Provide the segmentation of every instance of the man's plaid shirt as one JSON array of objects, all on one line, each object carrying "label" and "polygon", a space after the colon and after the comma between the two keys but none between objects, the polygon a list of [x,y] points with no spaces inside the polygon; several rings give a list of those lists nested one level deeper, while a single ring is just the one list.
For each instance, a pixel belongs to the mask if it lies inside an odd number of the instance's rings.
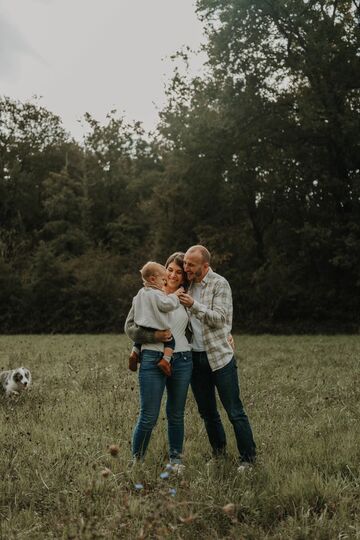
[{"label": "man's plaid shirt", "polygon": [[[190,314],[194,316],[201,321],[203,340],[205,348],[212,371],[218,370],[230,362],[233,356],[233,350],[228,341],[228,336],[231,332],[233,311],[232,294],[230,286],[226,279],[210,269],[201,282],[201,291],[200,302],[195,301],[189,310]],[[192,285],[190,283],[189,293],[191,296]]]}]

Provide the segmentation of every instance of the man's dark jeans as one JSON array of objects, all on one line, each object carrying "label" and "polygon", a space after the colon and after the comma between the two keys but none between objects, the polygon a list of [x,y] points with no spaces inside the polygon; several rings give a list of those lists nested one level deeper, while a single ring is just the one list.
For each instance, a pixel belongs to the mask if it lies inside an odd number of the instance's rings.
[{"label": "man's dark jeans", "polygon": [[241,401],[235,357],[224,367],[215,371],[211,371],[206,352],[193,352],[193,368],[191,384],[200,415],[204,421],[208,436],[214,455],[220,455],[225,453],[226,443],[226,436],[216,404],[215,388],[217,389],[220,399],[233,426],[241,461],[254,462],[256,453],[256,448],[250,424]]}]

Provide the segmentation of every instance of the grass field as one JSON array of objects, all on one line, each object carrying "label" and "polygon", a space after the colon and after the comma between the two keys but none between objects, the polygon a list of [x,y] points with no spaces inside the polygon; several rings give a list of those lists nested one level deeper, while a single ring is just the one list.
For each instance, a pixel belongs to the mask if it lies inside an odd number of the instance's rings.
[{"label": "grass field", "polygon": [[[237,336],[236,341],[242,397],[253,427],[259,453],[257,467],[243,475],[236,474],[236,449],[231,425],[224,419],[229,441],[229,458],[215,466],[205,465],[210,456],[207,438],[190,393],[186,413],[185,473],[182,477],[159,478],[166,465],[166,424],[163,413],[153,434],[145,467],[130,468],[130,440],[138,409],[137,376],[126,369],[129,342],[124,336],[57,336],[0,336],[0,367],[4,369],[25,365],[32,370],[33,388],[27,394],[11,400],[0,397],[0,515],[2,539],[110,539],[114,538],[229,539],[335,539],[360,538],[360,336],[307,337]],[[119,446],[120,452],[114,458],[109,451],[111,443]]]}]

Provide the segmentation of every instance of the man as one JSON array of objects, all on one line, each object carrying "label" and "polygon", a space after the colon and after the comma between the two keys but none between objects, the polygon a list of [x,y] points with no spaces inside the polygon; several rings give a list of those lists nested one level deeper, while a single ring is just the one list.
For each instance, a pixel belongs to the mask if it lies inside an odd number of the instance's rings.
[{"label": "man", "polygon": [[220,456],[226,453],[226,436],[216,404],[215,388],[233,426],[240,457],[239,473],[255,461],[256,447],[248,418],[244,410],[240,397],[236,362],[233,354],[233,350],[228,340],[232,325],[232,294],[229,284],[226,279],[214,272],[210,267],[210,252],[203,246],[197,245],[189,248],[184,257],[184,269],[190,283],[188,294],[184,293],[179,295],[180,301],[189,311],[193,335],[192,345],[193,357],[193,371],[191,385],[200,415],[203,419],[214,456]]}]

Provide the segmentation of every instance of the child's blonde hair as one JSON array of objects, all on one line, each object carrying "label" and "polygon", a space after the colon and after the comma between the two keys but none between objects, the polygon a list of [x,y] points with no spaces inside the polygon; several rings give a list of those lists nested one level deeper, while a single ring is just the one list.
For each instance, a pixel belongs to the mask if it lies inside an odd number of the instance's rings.
[{"label": "child's blonde hair", "polygon": [[166,271],[165,267],[159,263],[151,261],[148,261],[140,270],[141,276],[143,280],[144,281],[148,281],[151,276],[155,276],[162,273]]}]

